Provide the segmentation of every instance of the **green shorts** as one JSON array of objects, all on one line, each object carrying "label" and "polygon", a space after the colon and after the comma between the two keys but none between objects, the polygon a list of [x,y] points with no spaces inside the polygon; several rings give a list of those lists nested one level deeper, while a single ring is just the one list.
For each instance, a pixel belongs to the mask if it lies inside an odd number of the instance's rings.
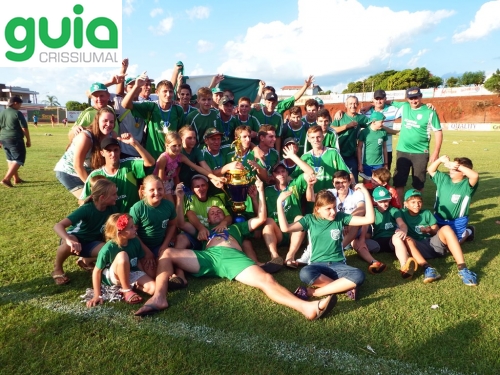
[{"label": "green shorts", "polygon": [[256,264],[254,261],[249,258],[241,251],[226,247],[220,246],[215,246],[202,251],[194,251],[200,266],[200,271],[192,275],[196,277],[209,276],[216,276],[232,280],[245,269]]}]

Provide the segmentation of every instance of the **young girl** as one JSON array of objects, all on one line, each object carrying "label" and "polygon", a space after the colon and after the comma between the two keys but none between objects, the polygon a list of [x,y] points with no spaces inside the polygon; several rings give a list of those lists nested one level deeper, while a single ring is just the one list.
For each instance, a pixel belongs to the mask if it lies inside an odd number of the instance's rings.
[{"label": "young girl", "polygon": [[313,214],[308,214],[292,224],[288,224],[283,207],[284,200],[291,195],[292,191],[283,191],[279,196],[277,202],[278,219],[280,227],[283,232],[295,232],[307,230],[312,249],[310,264],[304,267],[300,272],[300,279],[310,287],[298,287],[296,295],[305,299],[313,296],[317,297],[344,292],[348,292],[348,296],[352,299],[356,299],[357,287],[364,282],[364,274],[361,270],[347,265],[342,246],[342,235],[343,227],[348,225],[357,226],[367,225],[374,222],[374,213],[370,195],[362,184],[357,184],[354,190],[361,190],[365,196],[366,212],[364,216],[354,216],[336,211],[336,198],[329,190],[322,190],[317,193]]},{"label": "young girl", "polygon": [[[76,255],[80,257],[76,262],[80,267],[86,270],[92,270],[92,264],[104,243],[102,230],[109,216],[117,211],[115,204],[117,197],[117,189],[114,183],[106,179],[100,179],[95,181],[91,188],[91,195],[82,206],[54,226],[54,230],[61,239],[60,245],[57,250],[52,276],[56,284],[61,285],[67,284],[70,280],[65,274],[63,268],[64,261],[71,255]],[[67,232],[66,227],[70,227]]]},{"label": "young girl", "polygon": [[101,155],[100,143],[106,137],[118,137],[113,130],[115,123],[115,116],[113,111],[109,107],[104,107],[98,111],[90,128],[82,131],[76,136],[75,136],[64,154],[55,166],[56,177],[66,189],[79,199],[86,180],[91,170],[101,168],[104,164],[104,160]]},{"label": "young girl", "polygon": [[142,302],[142,298],[132,290],[134,285],[140,290],[152,295],[155,289],[155,281],[143,271],[141,260],[144,256],[140,241],[136,237],[136,229],[132,217],[127,214],[114,214],[106,221],[105,236],[107,241],[99,253],[93,273],[92,278],[94,293],[94,297],[87,302],[87,307],[95,306],[103,302],[101,294],[101,281],[109,285],[118,285],[126,303],[135,304]]},{"label": "young girl", "polygon": [[134,204],[130,210],[130,214],[137,226],[138,238],[146,255],[144,266],[146,273],[152,277],[156,277],[155,260],[165,248],[166,249],[174,238],[176,231],[176,211],[173,203],[169,200],[163,199],[164,193],[164,185],[158,176],[150,175],[145,178],[141,187],[141,192],[142,200]]}]

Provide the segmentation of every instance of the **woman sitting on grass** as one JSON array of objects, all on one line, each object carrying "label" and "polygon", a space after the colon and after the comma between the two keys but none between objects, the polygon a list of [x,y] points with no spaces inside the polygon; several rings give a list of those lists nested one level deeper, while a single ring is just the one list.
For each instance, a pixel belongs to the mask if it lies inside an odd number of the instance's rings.
[{"label": "woman sitting on grass", "polygon": [[[103,238],[102,229],[110,215],[117,212],[115,205],[117,198],[117,189],[114,183],[101,176],[95,181],[91,181],[91,194],[84,204],[54,226],[54,230],[61,239],[60,244],[57,250],[52,276],[56,284],[61,285],[67,284],[70,280],[63,271],[63,262],[71,255],[79,256],[77,263],[80,267],[88,271],[94,269],[92,264],[104,243]],[[65,230],[69,227],[68,231]]]},{"label": "woman sitting on grass", "polygon": [[322,190],[317,193],[314,207],[313,214],[308,214],[296,222],[288,224],[283,207],[284,200],[291,195],[292,191],[284,191],[278,196],[277,207],[280,229],[284,232],[295,232],[307,230],[312,249],[310,264],[304,267],[300,272],[300,278],[308,287],[298,287],[295,293],[298,297],[306,300],[311,296],[317,297],[347,292],[349,298],[356,300],[358,287],[363,283],[365,276],[361,270],[347,265],[342,245],[342,233],[344,225],[359,226],[372,224],[374,220],[374,212],[370,194],[362,184],[357,184],[354,190],[361,190],[365,196],[366,212],[364,216],[354,216],[336,211],[336,198],[329,190]]},{"label": "woman sitting on grass", "polygon": [[114,214],[106,221],[105,236],[107,241],[99,253],[93,273],[92,278],[94,293],[93,298],[87,302],[87,307],[92,307],[102,303],[103,301],[101,294],[101,282],[110,285],[118,285],[126,303],[135,304],[142,302],[142,298],[132,290],[135,288],[152,295],[155,289],[155,280],[146,274],[143,270],[141,259],[145,256],[140,242],[136,237],[137,232],[132,217],[127,214]]}]

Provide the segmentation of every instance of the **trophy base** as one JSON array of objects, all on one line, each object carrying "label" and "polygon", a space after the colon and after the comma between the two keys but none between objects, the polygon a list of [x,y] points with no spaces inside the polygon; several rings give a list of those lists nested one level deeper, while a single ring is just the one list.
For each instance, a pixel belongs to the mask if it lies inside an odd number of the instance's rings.
[{"label": "trophy base", "polygon": [[243,215],[238,213],[234,218],[234,222],[236,223],[240,223],[246,221],[246,219]]},{"label": "trophy base", "polygon": [[245,202],[233,202],[232,206],[232,210],[236,213],[245,212],[246,208]]}]

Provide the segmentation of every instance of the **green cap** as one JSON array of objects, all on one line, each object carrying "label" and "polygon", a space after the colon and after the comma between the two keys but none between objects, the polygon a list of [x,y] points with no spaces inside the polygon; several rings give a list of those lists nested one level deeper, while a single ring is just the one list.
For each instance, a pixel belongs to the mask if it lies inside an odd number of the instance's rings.
[{"label": "green cap", "polygon": [[371,115],[369,121],[370,119],[370,123],[374,122],[375,121],[382,121],[386,118],[385,117],[382,112],[373,111]]},{"label": "green cap", "polygon": [[137,78],[138,77],[130,77],[126,79],[125,79],[124,83],[126,84],[124,85],[128,85],[134,82]]},{"label": "green cap", "polygon": [[374,201],[377,202],[386,200],[390,200],[392,198],[389,192],[385,187],[379,186],[376,188],[375,188],[372,194],[373,198]]},{"label": "green cap", "polygon": [[323,106],[324,104],[323,100],[321,98],[317,97],[313,98],[315,99],[319,106]]},{"label": "green cap", "polygon": [[91,85],[89,90],[90,92],[90,94],[94,94],[96,92],[100,91],[104,91],[108,92],[108,90],[106,86],[104,84],[96,82]]},{"label": "green cap", "polygon": [[218,135],[222,135],[224,134],[215,128],[213,127],[207,129],[204,135],[204,139],[206,139],[212,136]]},{"label": "green cap", "polygon": [[420,191],[416,189],[411,189],[407,191],[406,192],[404,196],[404,201],[408,200],[409,198],[417,196],[421,197],[422,195]]},{"label": "green cap", "polygon": [[218,87],[215,87],[211,89],[212,93],[214,94],[219,93],[223,93],[223,90]]}]

